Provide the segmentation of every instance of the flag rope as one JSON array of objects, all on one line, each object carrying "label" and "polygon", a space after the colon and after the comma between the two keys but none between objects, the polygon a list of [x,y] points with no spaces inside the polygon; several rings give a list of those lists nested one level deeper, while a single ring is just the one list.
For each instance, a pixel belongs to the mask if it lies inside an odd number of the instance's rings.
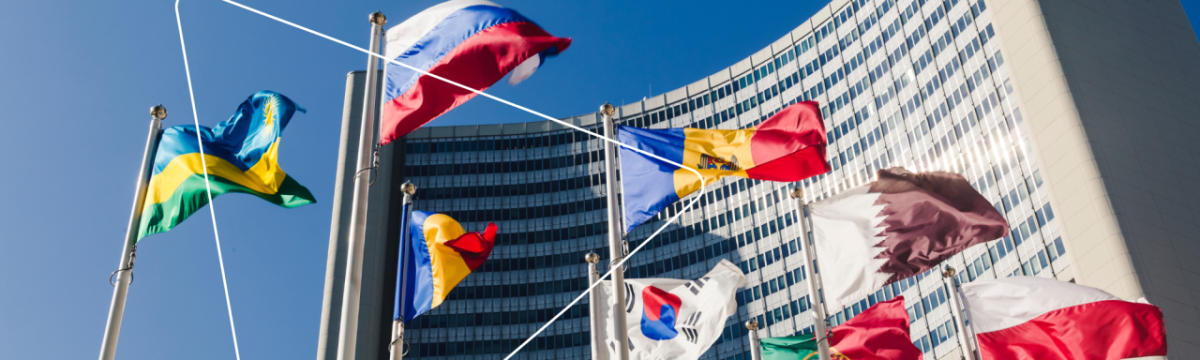
[{"label": "flag rope", "polygon": [[[600,135],[570,123],[552,117],[473,88],[461,84],[410,65],[399,62],[333,37],[258,10],[231,0],[222,0],[227,3],[287,25],[367,54],[384,60],[391,64],[407,68],[423,75],[431,77],[482,96],[510,106],[547,120],[555,122],[615,145],[685,169],[696,175],[702,184],[698,193],[703,194],[707,184],[703,176],[696,170],[678,163],[659,156],[624,144],[620,142]],[[613,269],[624,264],[629,259],[649,243],[683,214],[689,212],[699,200],[701,196],[696,196],[687,206],[684,211],[678,213],[659,228],[648,238],[622,258],[622,260],[611,266],[608,271],[600,277],[601,280],[612,275]],[[507,360],[511,358],[577,303],[590,294],[599,282],[590,285],[587,289],[572,301],[503,359]]]},{"label": "flag rope", "polygon": [[216,246],[220,270],[231,330],[236,359],[240,360],[240,356],[230,299],[220,242],[215,210],[204,152],[204,147],[198,121],[198,115],[186,49],[179,10],[179,0],[175,1],[175,12],[180,39],[190,99],[196,131],[204,177],[208,202]]}]

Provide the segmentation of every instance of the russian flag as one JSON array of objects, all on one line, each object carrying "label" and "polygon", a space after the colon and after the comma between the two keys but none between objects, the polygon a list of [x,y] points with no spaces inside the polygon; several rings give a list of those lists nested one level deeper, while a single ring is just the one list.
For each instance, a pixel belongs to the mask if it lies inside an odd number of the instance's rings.
[{"label": "russian flag", "polygon": [[[486,89],[512,71],[510,82],[514,84],[528,77],[550,56],[556,55],[570,45],[571,39],[552,36],[530,20],[510,9],[482,0],[453,0],[429,8],[387,31],[385,57],[482,91]],[[387,64],[381,118],[381,144],[385,145],[425,124],[474,97],[474,93],[402,66]]]}]

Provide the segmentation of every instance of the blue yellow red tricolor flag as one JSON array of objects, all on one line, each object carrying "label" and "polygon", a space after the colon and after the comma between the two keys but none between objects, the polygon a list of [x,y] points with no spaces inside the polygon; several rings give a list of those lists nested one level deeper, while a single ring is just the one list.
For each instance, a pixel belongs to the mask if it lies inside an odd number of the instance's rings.
[{"label": "blue yellow red tricolor flag", "polygon": [[[691,167],[703,175],[708,185],[725,176],[737,176],[752,179],[793,182],[831,171],[830,165],[826,161],[826,135],[818,104],[812,100],[789,106],[754,128],[738,130],[708,130],[689,128],[678,128],[657,130],[618,126],[617,135],[621,143]],[[669,205],[701,188],[701,181],[690,171],[622,147],[620,151],[625,227],[627,232],[654,216]]]},{"label": "blue yellow red tricolor flag", "polygon": [[394,319],[406,322],[440,305],[454,287],[468,275],[480,267],[492,251],[497,230],[496,224],[489,223],[483,233],[473,232],[467,233],[457,221],[447,215],[421,211],[413,211],[406,221],[408,229],[401,243],[398,265]]},{"label": "blue yellow red tricolor flag", "polygon": [[[233,116],[213,128],[176,125],[163,130],[154,159],[153,169],[141,215],[138,239],[153,234],[168,231],[208,203],[204,173],[207,173],[213,197],[229,192],[249,193],[287,209],[316,202],[311,193],[282,170],[278,162],[278,149],[281,134],[295,111],[305,111],[285,96],[271,91],[259,91],[243,102]],[[199,142],[203,142],[203,157],[201,153]]]}]

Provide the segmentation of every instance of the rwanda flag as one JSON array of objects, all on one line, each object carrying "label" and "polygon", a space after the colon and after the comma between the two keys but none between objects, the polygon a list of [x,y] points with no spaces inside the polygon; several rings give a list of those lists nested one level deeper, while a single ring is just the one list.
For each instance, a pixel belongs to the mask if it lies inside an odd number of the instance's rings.
[{"label": "rwanda flag", "polygon": [[[306,112],[285,96],[271,91],[260,91],[249,97],[230,118],[213,128],[178,125],[163,129],[155,156],[153,170],[141,215],[139,239],[152,234],[168,231],[208,203],[204,174],[208,174],[213,198],[227,192],[249,193],[286,208],[291,208],[315,202],[312,194],[283,171],[278,165],[278,149],[280,136],[295,111]],[[199,146],[199,142],[203,142],[203,162]]]},{"label": "rwanda flag", "polygon": [[[690,128],[658,129],[646,129],[624,126],[617,126],[617,136],[621,143],[694,168],[704,177],[708,185],[725,176],[736,176],[751,179],[786,182],[793,182],[828,172],[832,169],[826,161],[826,135],[822,118],[816,102],[806,101],[789,106],[754,128],[738,130],[706,130]],[[624,204],[624,222],[627,232],[654,216],[669,205],[700,189],[702,183],[693,172],[625,148],[620,147],[620,159]]]}]

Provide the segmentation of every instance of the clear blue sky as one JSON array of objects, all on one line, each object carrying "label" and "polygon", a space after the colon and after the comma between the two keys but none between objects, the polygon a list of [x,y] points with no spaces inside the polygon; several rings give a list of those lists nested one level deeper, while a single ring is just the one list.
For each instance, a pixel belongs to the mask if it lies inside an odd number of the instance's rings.
[{"label": "clear blue sky", "polygon": [[[9,1],[0,6],[0,159],[0,277],[0,354],[11,359],[83,359],[97,356],[112,292],[106,278],[117,266],[148,121],[148,107],[161,103],[171,111],[165,125],[193,123],[172,1],[76,1]],[[184,0],[181,8],[201,124],[210,126],[227,118],[241,101],[259,89],[279,90],[309,110],[294,117],[281,142],[281,164],[288,173],[314,192],[319,203],[287,211],[248,195],[228,194],[215,201],[241,352],[245,359],[305,359],[314,357],[323,286],[339,130],[347,72],[365,68],[366,56],[216,0]],[[554,35],[574,37],[574,45],[518,88],[500,84],[489,92],[556,117],[589,113],[606,101],[621,104],[689,84],[746,57],[798,26],[827,1],[730,2],[726,1],[513,1],[501,2],[535,20]],[[121,359],[232,359],[233,351],[210,219],[206,208],[170,232],[145,238],[141,244],[118,351]],[[366,14],[380,9],[396,24],[438,0],[396,1],[245,0],[245,4],[365,47],[369,31]],[[485,99],[477,99],[432,123],[446,125],[534,121],[534,117]],[[1183,2],[1194,23],[1200,0]]]}]

